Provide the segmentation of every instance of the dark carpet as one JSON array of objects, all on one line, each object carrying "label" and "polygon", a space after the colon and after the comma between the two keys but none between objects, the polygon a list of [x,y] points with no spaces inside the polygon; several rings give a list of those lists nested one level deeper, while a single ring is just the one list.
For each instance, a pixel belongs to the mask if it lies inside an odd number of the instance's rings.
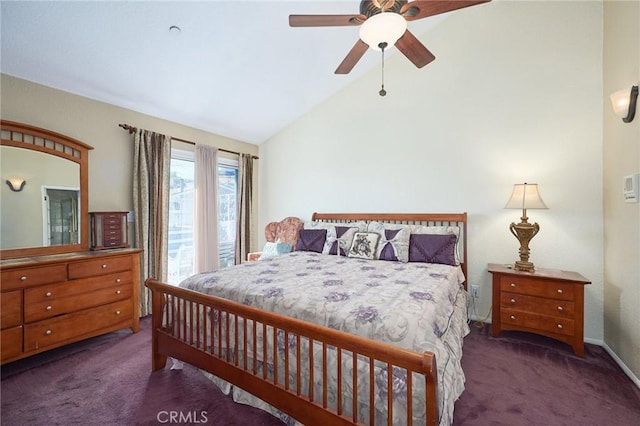
[{"label": "dark carpet", "polygon": [[[141,332],[136,334],[125,330],[63,347],[2,366],[0,387],[2,425],[154,425],[169,424],[220,425],[283,425],[274,417],[257,409],[234,403],[230,397],[224,395],[195,368],[185,365],[183,370],[164,370],[151,374],[150,319],[145,317],[141,322]],[[472,328],[472,333],[465,338],[463,364],[467,378],[466,389],[455,408],[454,425],[638,425],[640,417],[640,391],[600,346],[586,345],[584,358],[574,357],[569,346],[538,336],[523,333],[505,332],[497,340],[489,336],[489,326]]]}]

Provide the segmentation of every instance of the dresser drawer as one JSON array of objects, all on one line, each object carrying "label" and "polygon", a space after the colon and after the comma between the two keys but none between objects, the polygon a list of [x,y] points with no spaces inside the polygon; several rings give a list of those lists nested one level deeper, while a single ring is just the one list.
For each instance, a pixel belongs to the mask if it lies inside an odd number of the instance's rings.
[{"label": "dresser drawer", "polygon": [[122,257],[114,257],[69,264],[69,279],[74,279],[109,274],[114,272],[130,270],[132,269],[132,261],[131,256],[124,256]]},{"label": "dresser drawer", "polygon": [[78,340],[102,329],[131,321],[133,314],[133,304],[131,300],[124,300],[107,305],[49,319],[25,325],[24,334],[24,352],[37,350],[71,341]]},{"label": "dresser drawer", "polygon": [[120,286],[101,289],[89,293],[85,293],[68,297],[62,297],[47,301],[28,304],[25,304],[25,310],[24,315],[25,319],[25,323],[29,323],[52,317],[77,311],[121,300],[130,298],[132,294],[132,285],[120,285]]},{"label": "dresser drawer", "polygon": [[574,300],[574,288],[573,284],[557,282],[550,280],[538,280],[524,277],[510,276],[502,276],[500,279],[500,287],[501,291],[514,293],[525,294],[563,300]]},{"label": "dresser drawer", "polygon": [[51,301],[57,298],[71,296],[84,293],[92,292],[103,288],[115,286],[122,284],[132,284],[132,270],[101,276],[87,278],[61,283],[45,285],[33,288],[25,289],[24,299],[26,305],[41,302]]},{"label": "dresser drawer", "polygon": [[532,330],[568,336],[573,336],[575,332],[574,323],[574,319],[562,318],[508,309],[501,309],[501,319],[503,328],[507,329],[509,324],[514,325]]},{"label": "dresser drawer", "polygon": [[1,286],[3,290],[14,289],[43,284],[65,281],[67,278],[67,269],[65,264],[54,265],[41,267],[28,268],[24,268],[13,270],[3,270],[1,273]]},{"label": "dresser drawer", "polygon": [[16,326],[22,323],[22,290],[13,290],[15,291],[5,292],[0,294],[0,327],[4,329]]},{"label": "dresser drawer", "polygon": [[514,293],[503,292],[501,295],[501,307],[503,308],[536,313],[553,316],[572,318],[575,316],[575,303],[570,301],[551,299]]},{"label": "dresser drawer", "polygon": [[22,348],[23,328],[22,325],[0,331],[0,362],[4,363],[4,362],[22,354]]}]

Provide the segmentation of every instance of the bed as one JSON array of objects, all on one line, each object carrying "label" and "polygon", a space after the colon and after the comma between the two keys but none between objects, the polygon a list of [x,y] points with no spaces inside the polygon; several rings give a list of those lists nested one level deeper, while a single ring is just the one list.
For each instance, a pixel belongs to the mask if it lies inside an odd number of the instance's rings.
[{"label": "bed", "polygon": [[[268,410],[290,424],[451,424],[454,403],[464,388],[464,375],[461,368],[462,340],[468,331],[466,305],[467,248],[467,213],[443,214],[315,214],[305,226],[305,238],[325,235],[321,253],[298,241],[298,250],[276,257],[192,276],[176,287],[149,278],[146,283],[153,293],[153,371],[164,368],[168,356],[203,369],[223,390],[233,392],[234,399]],[[455,247],[443,262],[441,255],[431,251],[425,259],[406,261],[416,241],[433,241],[434,237],[415,237],[424,234],[455,236],[447,239]],[[376,235],[381,236],[374,256],[396,261],[370,260],[366,251],[358,252],[355,240]],[[411,235],[411,247],[402,245]]]}]

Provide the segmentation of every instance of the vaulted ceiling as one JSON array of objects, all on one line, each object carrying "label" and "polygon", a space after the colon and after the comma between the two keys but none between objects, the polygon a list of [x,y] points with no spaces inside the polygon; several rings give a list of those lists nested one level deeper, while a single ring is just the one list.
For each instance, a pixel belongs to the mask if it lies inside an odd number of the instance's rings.
[{"label": "vaulted ceiling", "polygon": [[[246,142],[260,144],[372,68],[380,65],[380,53],[369,50],[348,75],[335,75],[334,71],[358,38],[359,27],[289,28],[288,14],[358,14],[359,1],[271,1],[265,0],[243,1],[84,1],[80,2],[44,1],[1,1],[1,72],[58,89]],[[409,29],[418,37],[447,16],[442,15],[409,23]]]}]

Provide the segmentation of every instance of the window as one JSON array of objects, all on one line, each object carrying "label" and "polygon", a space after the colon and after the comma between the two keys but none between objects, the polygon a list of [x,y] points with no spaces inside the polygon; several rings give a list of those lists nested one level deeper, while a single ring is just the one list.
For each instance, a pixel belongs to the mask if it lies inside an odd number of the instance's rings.
[{"label": "window", "polygon": [[[168,259],[168,283],[177,284],[194,273],[195,246],[194,241],[195,205],[195,161],[194,152],[173,148],[170,169],[169,224]],[[219,220],[220,268],[234,264],[236,217],[236,207],[238,168],[237,161],[219,157],[218,166]]]}]

